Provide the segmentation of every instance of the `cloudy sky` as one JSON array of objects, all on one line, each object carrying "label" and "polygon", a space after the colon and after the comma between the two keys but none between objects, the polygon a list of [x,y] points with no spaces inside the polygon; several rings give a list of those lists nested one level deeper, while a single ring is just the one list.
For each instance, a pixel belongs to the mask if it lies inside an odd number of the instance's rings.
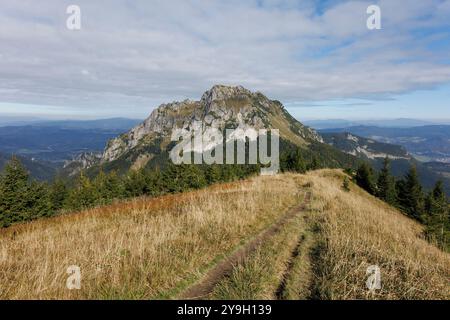
[{"label": "cloudy sky", "polygon": [[[2,0],[0,10],[0,117],[15,115],[54,118],[84,118],[125,117],[144,118],[160,103],[188,98],[197,99],[214,84],[239,84],[279,100],[299,119],[356,118],[395,118],[450,119],[450,0],[373,0],[369,1],[303,0],[141,0],[70,0]],[[81,30],[73,31],[66,27],[67,5],[76,4],[81,8]],[[381,8],[382,30],[368,30],[366,8],[374,3]]]}]

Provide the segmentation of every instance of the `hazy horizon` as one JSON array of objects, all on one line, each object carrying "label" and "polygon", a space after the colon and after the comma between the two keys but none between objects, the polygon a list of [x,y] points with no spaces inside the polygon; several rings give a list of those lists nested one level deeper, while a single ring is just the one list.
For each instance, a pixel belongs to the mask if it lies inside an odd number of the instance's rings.
[{"label": "hazy horizon", "polygon": [[[124,116],[120,117],[78,117],[74,118],[70,117],[47,116],[49,117],[39,116],[32,116],[10,115],[2,115],[0,112],[0,126],[4,123],[21,122],[30,122],[73,121],[90,121],[111,120],[116,119],[133,120],[142,121],[146,119],[150,114],[150,113],[145,117],[128,117]],[[424,122],[428,122],[432,124],[450,124],[450,118],[446,119],[426,118],[402,118],[404,117],[396,118],[325,118],[302,118],[296,120],[308,122],[321,121],[343,121],[352,122],[389,121],[396,121],[400,120]]]}]

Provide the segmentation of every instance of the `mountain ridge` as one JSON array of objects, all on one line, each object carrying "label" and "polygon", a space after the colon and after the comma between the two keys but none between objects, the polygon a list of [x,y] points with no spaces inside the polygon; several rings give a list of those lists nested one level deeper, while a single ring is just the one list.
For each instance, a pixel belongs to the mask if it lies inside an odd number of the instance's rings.
[{"label": "mountain ridge", "polygon": [[204,93],[199,101],[188,100],[163,104],[154,110],[146,120],[126,133],[109,141],[104,151],[100,164],[110,163],[125,158],[130,162],[130,167],[138,162],[142,162],[139,167],[145,166],[147,162],[155,156],[155,147],[165,152],[171,144],[170,136],[174,129],[191,130],[197,126],[199,121],[205,127],[214,128],[222,131],[226,129],[279,129],[280,137],[295,145],[304,147],[313,142],[323,143],[321,136],[314,130],[302,124],[290,115],[279,101],[271,100],[259,92],[253,92],[241,86],[235,86],[215,85]]},{"label": "mountain ridge", "polygon": [[375,126],[357,126],[341,128],[334,128],[319,130],[321,133],[338,132],[349,132],[367,138],[373,139],[380,142],[401,145],[417,158],[423,162],[434,161],[450,163],[450,125],[428,125],[409,128],[383,128]]},{"label": "mountain ridge", "polygon": [[[94,176],[100,171],[125,173],[130,170],[163,168],[170,163],[169,153],[176,144],[171,135],[177,130],[185,131],[190,136],[194,130],[212,128],[222,131],[226,129],[278,129],[280,137],[280,155],[284,152],[294,152],[295,148],[300,148],[303,161],[310,166],[318,162],[324,167],[339,168],[354,168],[361,160],[370,162],[378,170],[381,166],[383,159],[387,156],[394,160],[393,169],[397,177],[403,176],[412,164],[418,166],[424,177],[423,182],[427,189],[431,188],[442,175],[432,174],[431,170],[414,161],[410,154],[400,147],[368,138],[358,137],[346,133],[342,137],[334,135],[335,141],[329,141],[326,133],[322,136],[316,131],[304,125],[294,118],[289,113],[279,101],[270,99],[260,92],[253,92],[241,86],[233,86],[215,85],[204,93],[199,100],[187,100],[164,103],[152,111],[148,118],[130,130],[109,141],[100,157],[90,155],[78,157],[73,163],[66,164],[65,170],[71,177],[85,168],[90,176]],[[450,183],[446,182],[446,190],[450,193]],[[246,139],[245,136],[238,139]]]},{"label": "mountain ridge", "polygon": [[444,188],[447,194],[450,195],[450,166],[445,166],[445,163],[424,163],[419,161],[403,146],[390,143],[381,142],[377,140],[360,136],[353,133],[344,131],[332,132],[328,130],[320,130],[321,134],[325,142],[347,154],[353,155],[370,163],[375,169],[380,170],[383,166],[383,162],[386,157],[390,159],[392,172],[398,178],[403,177],[411,166],[415,166],[419,173],[420,181],[427,190],[431,190],[438,180],[442,180],[444,184]]}]

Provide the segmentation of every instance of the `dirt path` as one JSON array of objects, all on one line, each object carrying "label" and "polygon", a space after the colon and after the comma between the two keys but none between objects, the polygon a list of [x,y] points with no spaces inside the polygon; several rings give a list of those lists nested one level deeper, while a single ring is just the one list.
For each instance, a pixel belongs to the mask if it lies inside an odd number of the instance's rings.
[{"label": "dirt path", "polygon": [[263,231],[252,240],[241,248],[220,262],[214,267],[197,283],[193,285],[183,292],[179,297],[181,299],[204,299],[210,294],[211,294],[215,286],[225,277],[230,274],[235,266],[242,263],[245,259],[268,239],[280,231],[283,225],[306,209],[311,199],[311,193],[307,192],[304,200],[300,205],[292,209],[276,222]]},{"label": "dirt path", "polygon": [[295,259],[299,256],[301,248],[302,245],[305,239],[305,238],[304,234],[302,234],[299,239],[294,249],[291,254],[291,256],[289,260],[288,265],[282,277],[282,281],[279,285],[275,294],[278,300],[280,300],[284,299],[284,293],[286,288],[287,282],[293,268]]},{"label": "dirt path", "polygon": [[310,218],[312,217],[304,212],[303,217],[304,222],[296,244],[291,251],[291,255],[287,261],[287,265],[275,294],[276,299],[281,300],[309,300],[312,296],[312,288],[314,288],[314,283],[312,254],[317,243],[317,232],[311,223]]}]

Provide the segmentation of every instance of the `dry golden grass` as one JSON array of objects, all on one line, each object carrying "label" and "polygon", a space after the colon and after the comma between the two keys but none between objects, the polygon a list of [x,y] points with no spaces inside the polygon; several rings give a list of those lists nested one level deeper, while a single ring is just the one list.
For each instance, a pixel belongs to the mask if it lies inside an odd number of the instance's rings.
[{"label": "dry golden grass", "polygon": [[285,285],[283,290],[280,294],[279,298],[285,300],[304,300],[313,298],[311,290],[313,285],[313,277],[311,255],[313,247],[316,243],[316,234],[309,229],[312,225],[307,224],[301,235],[301,237],[297,250],[296,255],[291,262],[291,268],[285,275]]},{"label": "dry golden grass", "polygon": [[[305,212],[306,219],[293,222],[263,245],[261,249],[235,270],[232,281],[225,279],[216,288],[216,297],[242,297],[275,298],[275,292],[284,274],[294,246],[302,232],[307,238],[305,245],[299,247],[300,253],[290,260],[291,272],[287,275],[284,298],[359,299],[449,299],[450,256],[422,239],[422,226],[352,184],[350,193],[341,189],[344,173],[334,170],[321,170],[302,175],[285,174],[274,177],[258,177],[242,182],[217,185],[203,190],[153,199],[143,198],[77,213],[15,226],[0,231],[0,299],[143,299],[175,297],[188,286],[201,278],[214,263],[272,224],[303,199],[306,183],[313,196],[310,210]],[[378,265],[381,270],[382,289],[370,294],[366,287],[366,268],[371,265]],[[81,290],[66,289],[67,267],[77,264],[82,270]],[[253,285],[253,291],[239,292],[238,287]]]},{"label": "dry golden grass", "polygon": [[[335,299],[450,299],[450,255],[443,252],[423,239],[421,225],[406,217],[396,210],[366,193],[356,186],[352,186],[350,192],[346,192],[341,189],[344,174],[335,170],[322,170],[307,174],[311,182],[314,197],[313,206],[315,218],[319,225],[322,243],[316,263],[316,298]],[[381,281],[382,289],[370,294],[366,287],[366,268],[371,265],[378,265],[381,270]]]},{"label": "dry golden grass", "polygon": [[219,282],[210,298],[213,299],[236,300],[266,300],[277,299],[277,294],[292,253],[298,242],[300,234],[304,228],[304,221],[303,216],[296,216],[279,230],[274,236],[270,238],[259,248],[245,259],[242,264],[235,266],[232,273]]},{"label": "dry golden grass", "polygon": [[[299,202],[302,194],[298,192],[298,187],[291,176],[277,177],[258,177],[248,181],[219,185],[203,190],[153,199],[139,199],[83,212],[11,227],[0,231],[0,299],[138,299],[171,296],[201,275],[202,271],[216,259],[235,248],[242,241],[268,226],[291,207]],[[71,264],[81,267],[81,290],[70,290],[66,289],[67,269]]]}]

